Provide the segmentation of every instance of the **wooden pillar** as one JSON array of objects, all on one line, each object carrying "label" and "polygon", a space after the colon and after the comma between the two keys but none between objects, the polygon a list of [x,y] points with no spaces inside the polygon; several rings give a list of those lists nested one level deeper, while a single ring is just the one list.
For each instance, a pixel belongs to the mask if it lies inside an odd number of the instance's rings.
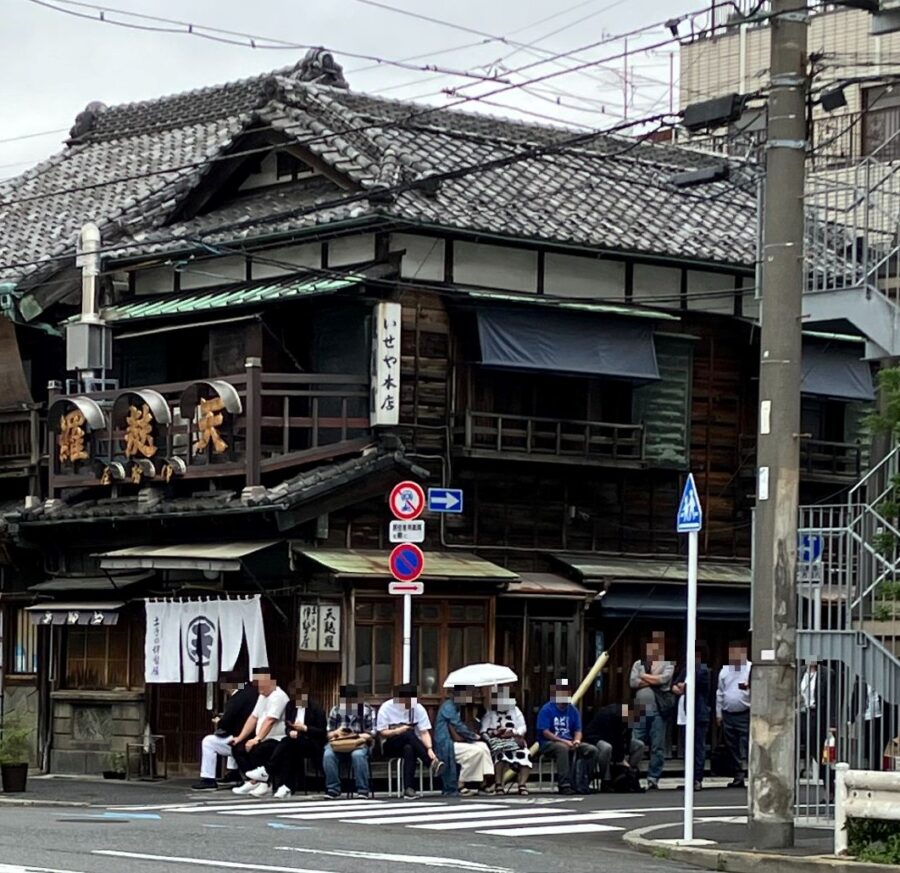
[{"label": "wooden pillar", "polygon": [[246,487],[261,485],[261,359],[257,357],[248,357],[245,362],[245,367],[247,379],[245,421],[245,467]]}]

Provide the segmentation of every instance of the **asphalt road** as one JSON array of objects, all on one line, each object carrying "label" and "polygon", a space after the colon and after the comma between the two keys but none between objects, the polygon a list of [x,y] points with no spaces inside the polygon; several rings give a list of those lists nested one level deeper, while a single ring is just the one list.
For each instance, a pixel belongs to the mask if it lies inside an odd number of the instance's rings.
[{"label": "asphalt road", "polygon": [[[574,799],[539,793],[525,798],[477,798],[448,801],[435,796],[414,802],[384,799],[365,801],[325,801],[314,795],[281,802],[234,798],[226,792],[197,794],[185,791],[183,802],[168,795],[164,802],[134,803],[115,807],[0,807],[0,873],[40,870],[62,873],[180,873],[209,870],[275,873],[386,873],[460,871],[467,873],[550,873],[678,871],[680,865],[634,853],[621,842],[624,831],[682,819],[681,792],[669,790],[642,795],[605,795]],[[697,817],[740,815],[747,805],[743,791],[710,789],[697,797]]]}]

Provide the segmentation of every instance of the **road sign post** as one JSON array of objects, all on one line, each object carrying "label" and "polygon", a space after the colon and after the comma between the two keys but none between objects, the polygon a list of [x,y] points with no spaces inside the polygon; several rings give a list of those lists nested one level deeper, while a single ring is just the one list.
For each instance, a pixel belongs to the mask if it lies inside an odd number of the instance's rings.
[{"label": "road sign post", "polygon": [[[390,570],[394,578],[402,583],[414,583],[424,571],[424,555],[422,551],[417,545],[410,543],[402,543],[394,547],[389,559]],[[411,667],[411,637],[412,633],[411,608],[411,593],[403,593],[403,600],[402,675],[404,683],[408,683],[410,679]]]},{"label": "road sign post", "polygon": [[698,535],[702,527],[702,511],[693,475],[689,474],[683,492],[676,519],[676,532],[688,534],[688,570],[685,668],[686,696],[686,717],[684,779],[684,815],[683,838],[684,843],[693,841],[694,770],[696,681],[696,625],[697,605]]}]

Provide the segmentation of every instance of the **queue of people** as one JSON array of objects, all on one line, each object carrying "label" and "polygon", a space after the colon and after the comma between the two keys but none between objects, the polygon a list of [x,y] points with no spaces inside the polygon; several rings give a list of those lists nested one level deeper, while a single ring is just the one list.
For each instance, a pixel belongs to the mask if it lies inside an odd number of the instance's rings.
[{"label": "queue of people", "polygon": [[[226,682],[228,697],[221,714],[213,719],[214,731],[202,740],[199,789],[218,788],[218,757],[225,757],[225,780],[236,794],[283,799],[291,797],[305,781],[307,768],[321,766],[327,799],[340,797],[342,765],[352,779],[356,798],[370,797],[370,760],[375,749],[402,769],[403,795],[411,800],[419,796],[414,783],[418,765],[440,779],[444,796],[480,796],[511,791],[527,796],[529,777],[538,757],[553,761],[560,794],[591,793],[598,784],[601,791],[640,791],[639,768],[649,750],[646,790],[657,789],[664,770],[669,725],[686,721],[685,702],[690,682],[696,682],[694,789],[702,789],[707,729],[711,718],[711,675],[704,649],[698,647],[694,677],[665,658],[665,637],[655,632],[629,674],[633,705],[607,704],[585,724],[565,678],[556,681],[535,720],[536,748],[528,749],[526,719],[507,686],[479,689],[464,687],[450,688],[432,723],[412,684],[401,684],[376,710],[362,698],[356,685],[341,685],[338,702],[327,714],[294,682],[284,691],[266,669],[255,670],[247,687]],[[747,759],[751,667],[744,644],[736,642],[729,646],[729,662],[719,671],[714,706],[733,765],[733,787],[743,787]]]}]

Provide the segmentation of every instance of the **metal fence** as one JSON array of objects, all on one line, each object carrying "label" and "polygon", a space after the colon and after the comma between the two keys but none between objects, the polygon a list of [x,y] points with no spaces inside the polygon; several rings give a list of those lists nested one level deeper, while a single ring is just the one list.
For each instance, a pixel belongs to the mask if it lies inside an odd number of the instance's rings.
[{"label": "metal fence", "polygon": [[900,769],[900,711],[900,564],[900,527],[898,523],[898,451],[894,450],[853,488],[844,504],[803,507],[801,511],[797,592],[798,716],[797,725],[797,815],[804,821],[825,822],[833,815],[834,762],[848,762],[853,769]]}]

